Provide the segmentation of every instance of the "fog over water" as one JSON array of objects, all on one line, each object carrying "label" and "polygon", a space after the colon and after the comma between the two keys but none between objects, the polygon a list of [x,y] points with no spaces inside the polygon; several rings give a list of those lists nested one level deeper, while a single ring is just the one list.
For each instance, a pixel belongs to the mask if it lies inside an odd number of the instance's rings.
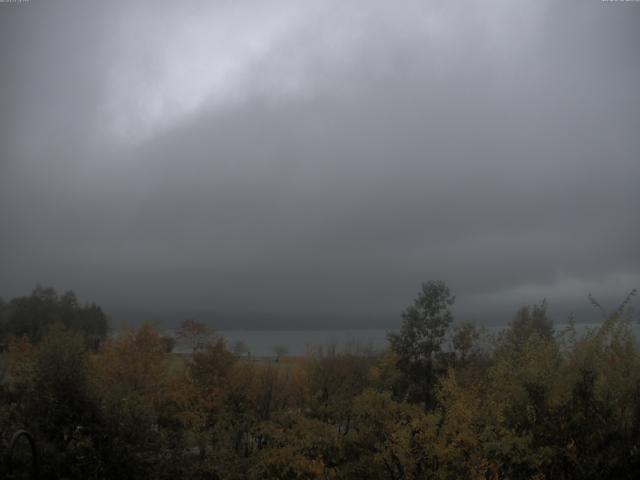
[{"label": "fog over water", "polygon": [[[333,352],[342,353],[348,352],[358,355],[364,355],[372,353],[380,353],[389,347],[388,334],[397,332],[399,328],[394,329],[337,329],[301,330],[225,330],[218,332],[226,341],[228,348],[233,349],[237,342],[241,342],[248,349],[243,355],[251,355],[257,357],[275,357],[275,347],[284,347],[286,351],[285,355],[298,356],[309,354],[329,355]],[[486,329],[480,342],[480,346],[490,348],[494,344],[488,340],[496,336],[503,330],[504,326],[493,326]],[[576,334],[579,339],[591,330],[597,329],[603,323],[576,323]],[[634,323],[631,327],[636,337],[640,339],[640,324]],[[179,353],[190,353],[189,349],[177,344],[175,351]],[[557,324],[555,328],[556,332],[561,332],[567,328],[568,324]],[[445,342],[444,349],[450,348],[450,342]]]},{"label": "fog over water", "polygon": [[492,324],[505,323],[520,305],[547,299],[555,319],[561,322],[572,311],[588,321],[593,314],[585,298],[590,291],[607,307],[615,307],[633,287],[640,287],[640,7],[626,2],[472,0],[384,2],[379,0],[298,2],[291,0],[84,2],[34,0],[0,6],[0,297],[28,294],[37,282],[77,292],[81,300],[102,304],[118,325],[152,318],[167,326],[192,316],[221,329],[280,329],[397,328],[402,310],[414,297],[422,281],[443,278],[457,296],[456,317]]}]

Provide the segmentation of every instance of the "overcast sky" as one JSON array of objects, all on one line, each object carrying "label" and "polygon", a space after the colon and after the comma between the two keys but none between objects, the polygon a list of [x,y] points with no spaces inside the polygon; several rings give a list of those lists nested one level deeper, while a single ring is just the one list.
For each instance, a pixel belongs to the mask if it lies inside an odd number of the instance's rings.
[{"label": "overcast sky", "polygon": [[455,292],[462,315],[476,318],[547,298],[552,305],[583,305],[588,291],[612,306],[634,287],[640,287],[640,2],[459,0],[419,1],[342,0],[114,1],[33,1],[0,5],[0,297],[27,294],[37,282],[68,290],[108,307],[195,308],[252,315],[252,322],[266,327],[278,315],[296,318],[302,327],[323,317],[353,316],[352,325],[365,325],[363,318],[384,318],[393,326],[424,280],[444,279]]}]

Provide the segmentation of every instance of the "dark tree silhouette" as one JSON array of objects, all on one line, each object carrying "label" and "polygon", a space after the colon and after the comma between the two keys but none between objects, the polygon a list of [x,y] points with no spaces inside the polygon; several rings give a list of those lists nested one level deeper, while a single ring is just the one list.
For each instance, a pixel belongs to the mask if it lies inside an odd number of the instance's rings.
[{"label": "dark tree silhouette", "polygon": [[390,334],[389,339],[392,349],[398,356],[397,366],[401,373],[401,382],[396,393],[411,401],[422,402],[427,409],[433,407],[435,401],[434,388],[439,374],[443,369],[442,346],[448,329],[453,319],[450,308],[454,303],[455,297],[451,295],[449,288],[443,281],[431,281],[423,284],[420,292],[414,302],[402,313],[403,323],[399,334]]}]

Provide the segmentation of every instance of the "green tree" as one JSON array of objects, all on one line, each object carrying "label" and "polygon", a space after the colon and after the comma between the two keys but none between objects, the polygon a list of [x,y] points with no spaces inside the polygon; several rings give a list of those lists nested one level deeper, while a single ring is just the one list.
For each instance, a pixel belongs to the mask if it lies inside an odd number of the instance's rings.
[{"label": "green tree", "polygon": [[517,311],[515,316],[504,335],[504,339],[507,345],[517,349],[521,349],[528,339],[535,334],[545,340],[551,340],[554,336],[553,322],[548,316],[546,299],[538,305],[529,305],[522,307]]},{"label": "green tree", "polygon": [[464,323],[454,327],[452,338],[452,344],[454,353],[456,357],[456,363],[460,365],[466,365],[473,355],[477,353],[478,346],[478,342],[481,336],[482,332],[474,323]]},{"label": "green tree", "polygon": [[72,290],[60,295],[51,287],[36,286],[30,296],[15,298],[0,308],[0,335],[26,336],[33,342],[39,342],[53,325],[60,324],[66,328],[82,333],[86,344],[95,350],[100,342],[105,339],[108,332],[108,320],[101,308],[95,304],[81,305]]},{"label": "green tree", "polygon": [[81,334],[58,327],[53,327],[35,351],[32,368],[32,375],[15,380],[19,383],[26,382],[21,398],[17,398],[19,411],[24,423],[35,435],[41,447],[44,478],[87,477],[86,471],[92,469],[96,453],[91,439],[100,428],[102,421],[98,400],[92,391],[88,358],[85,343]]},{"label": "green tree", "polygon": [[392,349],[398,356],[397,366],[402,374],[402,380],[396,389],[396,393],[410,401],[423,403],[426,409],[433,408],[435,400],[435,393],[434,389],[439,375],[445,371],[445,364],[442,353],[442,347],[449,327],[453,319],[451,308],[455,300],[446,284],[442,281],[432,281],[422,284],[422,288],[414,302],[402,314],[403,322],[399,334],[390,334],[389,339]]}]

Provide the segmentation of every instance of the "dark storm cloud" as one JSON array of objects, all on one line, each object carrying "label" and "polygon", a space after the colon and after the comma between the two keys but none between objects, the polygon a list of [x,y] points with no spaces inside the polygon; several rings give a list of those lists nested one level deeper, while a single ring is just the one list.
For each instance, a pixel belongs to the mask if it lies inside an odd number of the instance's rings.
[{"label": "dark storm cloud", "polygon": [[463,314],[481,316],[546,297],[560,305],[581,300],[589,290],[614,300],[640,281],[639,231],[640,121],[639,6],[599,2],[529,3],[509,2],[407,2],[402,8],[372,1],[345,7],[341,2],[313,3],[304,8],[295,2],[170,3],[154,8],[144,4],[34,3],[1,7],[2,63],[7,73],[0,87],[2,138],[0,194],[2,220],[0,291],[5,297],[23,292],[39,281],[70,289],[107,305],[209,308],[226,312],[299,316],[300,321],[323,314],[394,318],[424,279],[445,278],[457,293]]}]

